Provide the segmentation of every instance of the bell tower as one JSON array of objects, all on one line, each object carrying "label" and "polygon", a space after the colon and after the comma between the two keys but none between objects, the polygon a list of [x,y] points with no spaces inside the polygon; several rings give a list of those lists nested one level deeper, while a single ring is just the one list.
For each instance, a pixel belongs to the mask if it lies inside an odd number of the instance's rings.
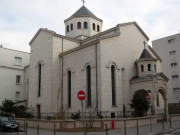
[{"label": "bell tower", "polygon": [[137,60],[136,61],[137,66],[138,74],[139,77],[143,77],[147,75],[152,75],[156,73],[157,72],[156,69],[156,65],[157,59],[156,59],[150,54],[146,48],[146,44],[144,40],[143,44],[144,42],[144,49],[139,59]]},{"label": "bell tower", "polygon": [[92,36],[101,32],[102,30],[102,26],[103,20],[102,20],[97,17],[88,9],[84,6],[85,1],[83,0],[83,6],[78,10],[70,17],[65,20],[64,19],[65,27],[65,36],[67,36],[72,38],[83,39]]}]

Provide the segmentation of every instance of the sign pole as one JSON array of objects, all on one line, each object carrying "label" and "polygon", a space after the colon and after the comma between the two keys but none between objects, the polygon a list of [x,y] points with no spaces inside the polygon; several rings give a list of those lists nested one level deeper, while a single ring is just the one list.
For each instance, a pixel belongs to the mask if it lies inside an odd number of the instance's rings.
[{"label": "sign pole", "polygon": [[81,101],[82,113],[83,126],[84,134],[85,135],[85,131],[84,120],[84,113],[83,109],[84,111],[83,107],[83,103],[81,99]]},{"label": "sign pole", "polygon": [[151,134],[152,132],[152,124],[151,119],[152,115],[151,117],[152,114],[151,103],[150,101],[150,103],[150,122]]},{"label": "sign pole", "polygon": [[84,111],[83,100],[84,100],[86,96],[84,91],[81,90],[79,91],[77,97],[78,95],[79,100],[81,100],[82,116],[83,124],[84,135],[86,135],[86,130],[84,124],[84,119],[85,121],[84,116]]}]

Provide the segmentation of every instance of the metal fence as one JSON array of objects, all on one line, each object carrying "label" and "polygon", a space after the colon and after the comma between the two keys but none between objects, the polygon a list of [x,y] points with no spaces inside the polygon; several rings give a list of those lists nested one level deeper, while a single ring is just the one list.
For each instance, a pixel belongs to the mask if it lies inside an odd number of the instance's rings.
[{"label": "metal fence", "polygon": [[[135,117],[135,115],[134,111],[112,111],[114,112],[110,111],[99,111],[101,112],[96,113],[98,112],[84,112],[85,119],[86,118],[94,118],[98,119],[107,118],[105,119],[112,118],[128,118]],[[33,117],[36,118],[49,120],[53,119],[58,120],[56,119],[64,120],[73,119],[72,116],[74,115],[78,115],[78,113],[80,114],[79,117],[80,115],[79,119],[83,118],[82,117],[82,113],[80,112],[60,112],[58,113],[40,113],[39,115],[36,113],[32,113]],[[151,116],[149,115],[153,116],[155,115],[155,111],[154,110],[150,110],[152,111],[148,111],[145,115],[144,113],[144,116]],[[19,117],[24,118],[25,118],[27,117],[20,117],[22,116],[26,116],[23,113],[19,115]],[[28,118],[29,118],[28,116],[27,119]]]},{"label": "metal fence", "polygon": [[[155,134],[163,131],[164,132],[171,129],[171,130],[173,129],[180,128],[180,120],[178,120],[174,121],[175,117],[172,122],[171,117],[170,117],[169,121],[164,121],[158,122],[154,124],[151,123],[151,119],[149,116],[149,124],[147,125],[140,125],[140,120],[138,119],[135,120],[136,124],[134,127],[128,127],[128,124],[127,124],[129,120],[128,119],[124,119],[124,122],[122,126],[121,127],[115,126],[115,128],[110,127],[106,124],[103,126],[106,128],[100,131],[94,131],[88,132],[90,131],[90,127],[86,127],[86,129],[81,132],[72,132],[73,135],[95,135],[93,134],[102,135],[138,135]],[[24,132],[24,135],[68,135],[71,133],[67,132],[58,131],[57,132],[55,123],[52,123],[52,127],[53,125],[55,129],[49,130],[40,129],[41,125],[41,123],[37,123],[36,126],[36,128],[27,128],[26,132]],[[20,133],[19,131],[18,135]],[[114,124],[116,124],[115,122]]]}]

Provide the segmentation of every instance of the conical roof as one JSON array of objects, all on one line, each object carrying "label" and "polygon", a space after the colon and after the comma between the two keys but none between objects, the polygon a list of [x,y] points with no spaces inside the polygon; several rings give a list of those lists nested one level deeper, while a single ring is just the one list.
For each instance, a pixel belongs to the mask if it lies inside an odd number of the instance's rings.
[{"label": "conical roof", "polygon": [[66,21],[73,17],[85,17],[83,16],[91,17],[100,21],[103,21],[97,17],[88,9],[84,6],[83,6],[75,12],[71,17],[65,20]]},{"label": "conical roof", "polygon": [[80,9],[75,12],[72,16],[76,17],[79,16],[87,16],[96,17],[97,18],[93,13],[84,6],[83,5]]},{"label": "conical roof", "polygon": [[147,49],[144,49],[139,59],[148,58],[153,58],[153,56],[149,53]]}]

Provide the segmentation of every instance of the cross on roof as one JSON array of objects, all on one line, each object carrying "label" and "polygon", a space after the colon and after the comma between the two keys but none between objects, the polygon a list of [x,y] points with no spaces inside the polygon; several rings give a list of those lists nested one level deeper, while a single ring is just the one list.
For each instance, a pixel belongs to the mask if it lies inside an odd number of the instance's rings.
[{"label": "cross on roof", "polygon": [[85,0],[80,0],[83,2],[83,6],[84,6]]},{"label": "cross on roof", "polygon": [[144,40],[143,45],[144,43],[144,49],[146,49],[146,42]]}]

